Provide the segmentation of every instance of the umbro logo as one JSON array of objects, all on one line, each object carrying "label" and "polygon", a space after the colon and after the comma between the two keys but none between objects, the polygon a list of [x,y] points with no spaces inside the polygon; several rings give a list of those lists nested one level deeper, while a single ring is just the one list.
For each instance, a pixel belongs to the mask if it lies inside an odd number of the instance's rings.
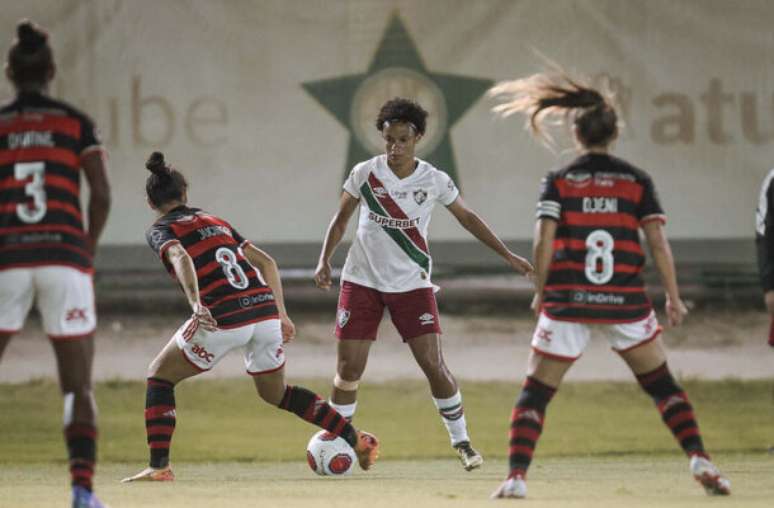
[{"label": "umbro logo", "polygon": [[379,187],[375,187],[373,190],[375,196],[379,198],[383,198],[387,196],[387,192],[385,188],[380,186]]},{"label": "umbro logo", "polygon": [[435,316],[433,314],[429,313],[425,313],[418,317],[420,324],[424,326],[426,325],[430,325],[434,324],[435,320]]}]

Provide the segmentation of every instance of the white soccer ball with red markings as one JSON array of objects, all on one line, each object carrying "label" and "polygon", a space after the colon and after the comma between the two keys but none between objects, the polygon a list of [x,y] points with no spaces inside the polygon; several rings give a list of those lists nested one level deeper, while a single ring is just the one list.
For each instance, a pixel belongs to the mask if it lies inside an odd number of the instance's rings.
[{"label": "white soccer ball with red markings", "polygon": [[310,467],[317,474],[323,476],[341,476],[350,475],[357,460],[356,455],[352,447],[343,439],[329,432],[323,430],[318,432],[312,436],[307,446],[307,460]]}]

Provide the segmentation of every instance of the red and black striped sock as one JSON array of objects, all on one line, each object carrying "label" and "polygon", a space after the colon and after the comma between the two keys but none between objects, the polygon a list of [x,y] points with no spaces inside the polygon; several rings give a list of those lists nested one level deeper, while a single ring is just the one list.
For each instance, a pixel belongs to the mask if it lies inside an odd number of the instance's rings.
[{"label": "red and black striped sock", "polygon": [[542,431],[546,407],[557,390],[531,377],[527,377],[523,385],[522,390],[511,415],[509,459],[509,477],[520,476],[524,477],[531,462],[535,447]]},{"label": "red and black striped sock", "polygon": [[174,383],[158,378],[147,378],[147,384],[145,414],[145,421],[147,440],[150,450],[150,466],[154,468],[162,468],[168,466],[171,440],[175,428],[176,420],[174,389]]},{"label": "red and black striped sock", "polygon": [[669,370],[666,362],[653,371],[635,376],[642,387],[653,399],[661,415],[664,422],[669,428],[687,455],[697,455],[709,458],[704,448],[702,440],[692,407],[685,392],[676,382]]},{"label": "red and black striped sock", "polygon": [[304,420],[343,438],[354,448],[357,444],[357,437],[356,430],[348,420],[342,416],[324,400],[316,394],[302,387],[287,385],[283,398],[278,407],[295,414]]},{"label": "red and black striped sock", "polygon": [[71,479],[72,486],[82,486],[91,492],[96,458],[96,439],[97,431],[95,425],[84,423],[71,423],[65,427],[64,432],[68,450]]}]

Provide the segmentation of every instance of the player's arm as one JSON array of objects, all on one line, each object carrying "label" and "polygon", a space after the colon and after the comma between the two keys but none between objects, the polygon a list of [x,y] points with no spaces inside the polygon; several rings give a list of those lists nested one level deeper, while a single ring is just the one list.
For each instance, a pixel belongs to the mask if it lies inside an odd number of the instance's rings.
[{"label": "player's arm", "polygon": [[652,257],[659,273],[666,293],[666,311],[670,326],[679,326],[687,313],[687,309],[680,297],[673,256],[661,222],[657,220],[644,222],[642,227],[651,252]]},{"label": "player's arm", "polygon": [[345,233],[350,219],[359,204],[359,200],[344,190],[341,196],[338,209],[330,223],[327,230],[314,276],[315,284],[322,289],[329,290],[332,284],[330,260]]},{"label": "player's arm", "polygon": [[195,267],[192,259],[179,242],[174,242],[164,251],[164,255],[167,261],[173,268],[177,278],[193,311],[194,317],[205,330],[214,331],[217,327],[217,323],[207,308],[201,303],[197,277]]},{"label": "player's arm", "polygon": [[283,335],[283,339],[286,343],[295,337],[295,326],[288,316],[284,301],[284,297],[280,274],[277,263],[270,255],[248,242],[243,245],[242,250],[249,263],[259,269],[273,293],[275,299],[275,303],[279,312]]},{"label": "player's arm", "polygon": [[533,258],[535,265],[534,283],[536,292],[532,304],[532,308],[536,315],[540,312],[542,304],[544,287],[548,277],[549,269],[553,254],[553,244],[556,234],[558,222],[550,218],[539,218],[536,223],[534,231],[533,246]]},{"label": "player's arm", "polygon": [[89,186],[90,192],[88,207],[88,227],[87,236],[91,253],[95,252],[97,243],[106,223],[111,203],[111,192],[107,174],[105,154],[102,150],[96,150],[85,154],[80,160]]},{"label": "player's arm", "polygon": [[447,208],[462,226],[481,242],[502,257],[513,269],[522,274],[527,275],[533,273],[533,267],[529,261],[511,252],[501,240],[475,211],[468,207],[461,197],[457,197]]}]

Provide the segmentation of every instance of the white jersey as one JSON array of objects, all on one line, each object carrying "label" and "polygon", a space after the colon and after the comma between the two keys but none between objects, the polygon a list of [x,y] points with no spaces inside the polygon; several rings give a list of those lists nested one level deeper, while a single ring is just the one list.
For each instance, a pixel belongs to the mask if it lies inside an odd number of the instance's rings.
[{"label": "white jersey", "polygon": [[437,202],[445,206],[452,204],[458,197],[459,191],[450,177],[427,162],[417,159],[417,166],[411,175],[402,179],[398,178],[388,166],[386,155],[380,155],[355,166],[342,187],[345,191],[360,201],[359,220],[355,239],[349,251],[342,273],[341,279],[389,293],[405,292],[420,288],[433,287],[430,278],[433,263],[428,250],[427,233],[432,211]]}]

